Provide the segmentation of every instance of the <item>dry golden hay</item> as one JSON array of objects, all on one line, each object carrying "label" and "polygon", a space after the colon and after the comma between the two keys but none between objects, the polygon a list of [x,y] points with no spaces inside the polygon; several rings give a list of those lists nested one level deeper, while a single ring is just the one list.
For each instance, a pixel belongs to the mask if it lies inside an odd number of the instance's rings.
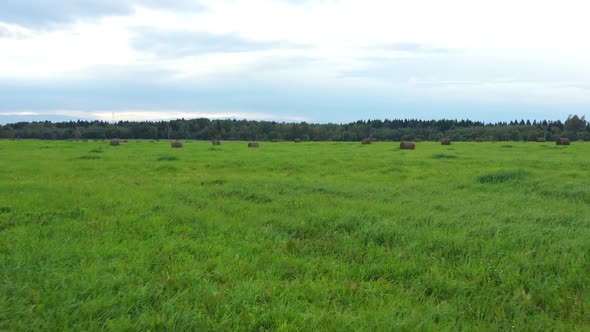
[{"label": "dry golden hay", "polygon": [[180,148],[184,145],[179,141],[174,141],[172,142],[171,143],[171,147],[174,148]]},{"label": "dry golden hay", "polygon": [[368,138],[366,138],[361,141],[361,142],[363,145],[367,144],[371,144],[371,140]]},{"label": "dry golden hay", "polygon": [[212,145],[221,145],[221,144],[220,140],[216,139],[214,139],[210,142],[212,142]]},{"label": "dry golden hay", "polygon": [[451,140],[448,138],[442,138],[441,141],[441,145],[451,145]]},{"label": "dry golden hay", "polygon": [[259,143],[257,142],[249,142],[248,145],[249,148],[257,148],[259,147]]},{"label": "dry golden hay", "polygon": [[116,146],[120,145],[120,140],[118,139],[111,139],[110,141],[110,145],[112,146]]},{"label": "dry golden hay", "polygon": [[400,144],[400,149],[409,149],[414,150],[415,148],[415,143],[411,142],[403,141]]},{"label": "dry golden hay", "polygon": [[556,145],[570,145],[570,141],[569,138],[558,138],[556,142]]}]

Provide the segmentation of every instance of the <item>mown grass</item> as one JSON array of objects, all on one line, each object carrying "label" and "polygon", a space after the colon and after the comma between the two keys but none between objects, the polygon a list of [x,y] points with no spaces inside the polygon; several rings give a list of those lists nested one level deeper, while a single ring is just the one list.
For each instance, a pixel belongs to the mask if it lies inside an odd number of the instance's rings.
[{"label": "mown grass", "polygon": [[[453,142],[452,150],[437,143],[418,143],[415,151],[400,151],[396,143],[261,143],[260,149],[248,149],[245,142],[227,142],[212,149],[210,142],[194,142],[181,149],[172,149],[169,142],[133,142],[111,147],[108,142],[0,141],[0,330],[459,330],[590,330],[590,145],[581,143],[549,149],[537,144],[512,142],[509,150],[498,144]],[[102,152],[97,160],[79,160],[91,149]]]}]

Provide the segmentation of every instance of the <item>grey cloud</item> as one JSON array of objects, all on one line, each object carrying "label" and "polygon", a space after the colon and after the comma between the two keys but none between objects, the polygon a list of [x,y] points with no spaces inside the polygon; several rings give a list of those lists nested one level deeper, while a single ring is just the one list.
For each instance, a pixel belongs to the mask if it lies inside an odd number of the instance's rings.
[{"label": "grey cloud", "polygon": [[167,10],[202,10],[203,8],[197,1],[183,0],[171,2],[166,2],[155,0],[56,0],[52,1],[40,0],[2,0],[0,3],[0,21],[35,28],[52,26],[70,22],[71,21],[82,18],[96,18],[106,16],[111,16],[124,15],[132,13],[136,6],[144,6]]},{"label": "grey cloud", "polygon": [[264,42],[248,40],[241,37],[235,34],[228,34],[218,35],[202,32],[195,32],[176,30],[166,30],[144,27],[135,29],[135,36],[132,42],[133,47],[139,51],[148,52],[159,56],[168,57],[188,56],[209,53],[223,53],[257,51],[280,48],[286,48],[307,47],[304,45],[296,45],[286,42]]}]

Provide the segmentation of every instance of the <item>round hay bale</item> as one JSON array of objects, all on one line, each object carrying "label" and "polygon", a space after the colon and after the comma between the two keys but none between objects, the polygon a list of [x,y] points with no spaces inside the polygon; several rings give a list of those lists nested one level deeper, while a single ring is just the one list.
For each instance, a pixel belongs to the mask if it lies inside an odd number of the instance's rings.
[{"label": "round hay bale", "polygon": [[451,140],[448,138],[442,138],[441,141],[441,145],[451,145]]},{"label": "round hay bale", "polygon": [[415,143],[411,142],[402,141],[400,144],[400,149],[407,149],[414,150],[415,148]]},{"label": "round hay bale", "polygon": [[179,141],[173,141],[175,142],[171,142],[171,147],[174,148],[182,148],[183,146],[183,144]]},{"label": "round hay bale", "polygon": [[249,148],[257,148],[259,147],[259,143],[257,142],[249,142],[248,145]]},{"label": "round hay bale", "polygon": [[113,146],[119,146],[120,144],[120,140],[118,139],[111,139],[110,141],[110,145]]},{"label": "round hay bale", "polygon": [[570,145],[570,141],[569,138],[558,138],[556,142],[556,145]]},{"label": "round hay bale", "polygon": [[219,140],[215,139],[214,139],[210,142],[212,142],[212,145],[221,145],[221,142]]},{"label": "round hay bale", "polygon": [[275,143],[279,142],[279,139],[275,138],[274,138],[270,140],[272,141],[271,142]]},{"label": "round hay bale", "polygon": [[371,140],[368,138],[366,138],[361,141],[361,142],[363,145],[367,144],[371,144]]},{"label": "round hay bale", "polygon": [[538,142],[546,142],[546,139],[542,137],[538,138],[536,138],[535,141]]},{"label": "round hay bale", "polygon": [[294,143],[300,143],[303,141],[299,138],[295,138],[294,141]]},{"label": "round hay bale", "polygon": [[474,142],[484,142],[484,139],[479,137],[478,137],[474,139]]}]

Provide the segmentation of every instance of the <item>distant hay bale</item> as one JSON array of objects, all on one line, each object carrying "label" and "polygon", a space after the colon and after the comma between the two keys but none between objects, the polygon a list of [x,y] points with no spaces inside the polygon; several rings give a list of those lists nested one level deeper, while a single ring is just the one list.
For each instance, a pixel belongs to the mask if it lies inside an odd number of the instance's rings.
[{"label": "distant hay bale", "polygon": [[257,148],[259,147],[259,143],[257,142],[249,142],[248,145],[249,148]]},{"label": "distant hay bale", "polygon": [[400,144],[400,149],[409,149],[414,150],[415,148],[415,143],[411,142],[402,141]]},{"label": "distant hay bale", "polygon": [[441,141],[441,145],[451,145],[451,140],[448,138],[442,138]]},{"label": "distant hay bale", "polygon": [[275,143],[279,142],[279,139],[275,138],[274,138],[270,140],[272,141],[271,142]]},{"label": "distant hay bale", "polygon": [[538,142],[546,142],[546,139],[542,137],[538,138],[537,137],[535,141]]},{"label": "distant hay bale", "polygon": [[111,139],[110,141],[110,145],[112,146],[116,146],[120,145],[120,140],[118,139]]},{"label": "distant hay bale", "polygon": [[294,143],[300,143],[303,141],[299,138],[295,138],[294,141]]},{"label": "distant hay bale", "polygon": [[182,148],[183,146],[183,144],[179,141],[175,141],[171,142],[171,147],[174,148]]},{"label": "distant hay bale", "polygon": [[570,145],[570,141],[569,138],[558,138],[556,142],[556,145]]},{"label": "distant hay bale", "polygon": [[221,145],[221,143],[218,139],[214,139],[210,142],[212,142],[212,145]]},{"label": "distant hay bale", "polygon": [[361,143],[364,145],[367,144],[371,144],[371,140],[368,138],[364,138],[366,139],[363,139]]},{"label": "distant hay bale", "polygon": [[474,139],[474,142],[484,142],[484,139],[479,137],[478,137]]}]

